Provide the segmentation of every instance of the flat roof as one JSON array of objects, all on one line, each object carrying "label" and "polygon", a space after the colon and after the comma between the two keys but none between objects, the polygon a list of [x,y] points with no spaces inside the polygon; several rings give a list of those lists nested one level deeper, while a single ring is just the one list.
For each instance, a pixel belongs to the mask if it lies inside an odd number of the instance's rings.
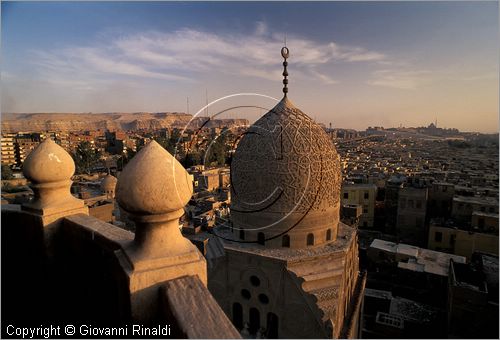
[{"label": "flat roof", "polygon": [[474,197],[464,196],[455,196],[454,198],[453,196],[453,201],[468,203],[487,204],[494,204],[498,205],[498,201],[496,198],[488,197],[478,197],[472,196]]},{"label": "flat roof", "polygon": [[369,288],[365,288],[365,296],[374,297],[378,298],[389,299],[389,300],[393,298],[391,291],[380,290],[376,289]]},{"label": "flat roof", "polygon": [[398,268],[410,270],[418,272],[424,272],[447,277],[449,269],[449,263],[452,258],[457,263],[466,263],[466,258],[462,256],[445,253],[418,247],[406,244],[392,242],[378,239],[374,239],[369,248],[373,248],[396,254],[406,255],[412,258],[406,262],[402,261],[398,262]]},{"label": "flat roof", "polygon": [[497,213],[491,213],[479,211],[473,211],[472,215],[475,216],[473,215],[488,217],[498,218],[499,216],[499,214]]},{"label": "flat roof", "polygon": [[355,184],[348,183],[346,183],[341,186],[346,187],[354,188],[353,187],[359,188],[363,188],[370,189],[376,188],[378,187],[374,184],[369,184],[365,183],[359,184],[353,183]]}]

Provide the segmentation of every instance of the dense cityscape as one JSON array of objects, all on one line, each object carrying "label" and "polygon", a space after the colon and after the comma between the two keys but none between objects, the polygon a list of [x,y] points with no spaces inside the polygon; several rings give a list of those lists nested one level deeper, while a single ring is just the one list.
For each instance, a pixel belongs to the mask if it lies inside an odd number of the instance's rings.
[{"label": "dense cityscape", "polygon": [[[323,128],[340,154],[342,170],[341,220],[358,229],[360,266],[368,272],[363,313],[362,337],[410,337],[449,336],[472,337],[480,334],[484,337],[495,336],[495,329],[489,326],[498,322],[493,306],[498,296],[498,135],[459,132],[455,129],[439,129],[432,123],[426,128],[369,128],[364,131],[331,128]],[[34,195],[21,172],[24,160],[46,138],[52,139],[72,155],[77,167],[71,191],[74,196],[84,200],[91,216],[125,229],[135,231],[134,223],[127,218],[114,199],[116,179],[127,163],[143,146],[154,140],[177,158],[194,178],[194,192],[180,226],[183,235],[192,241],[207,258],[213,257],[217,241],[212,230],[224,227],[230,218],[230,165],[239,137],[248,129],[248,121],[239,126],[232,121],[220,120],[211,124],[215,127],[143,129],[123,131],[59,131],[2,133],[2,204],[21,204],[31,201]],[[474,298],[474,313],[467,316],[468,324],[460,313],[462,293]],[[476,319],[477,329],[470,326],[471,317]],[[447,299],[457,294],[456,301]]]}]

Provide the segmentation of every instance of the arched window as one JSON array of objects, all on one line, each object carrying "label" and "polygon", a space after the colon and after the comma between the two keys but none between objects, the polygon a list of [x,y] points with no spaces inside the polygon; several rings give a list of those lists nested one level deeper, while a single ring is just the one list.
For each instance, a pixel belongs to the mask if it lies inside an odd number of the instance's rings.
[{"label": "arched window", "polygon": [[239,233],[239,237],[241,240],[245,240],[245,231],[241,229],[240,229]]},{"label": "arched window", "polygon": [[307,244],[308,246],[313,245],[314,245],[314,234],[310,233],[307,236]]},{"label": "arched window", "polygon": [[249,317],[250,321],[249,330],[250,334],[254,334],[259,330],[260,326],[260,314],[258,309],[254,308],[250,308]]},{"label": "arched window", "polygon": [[282,247],[286,247],[289,248],[290,246],[290,239],[289,235],[284,235],[282,238]]},{"label": "arched window", "polygon": [[332,237],[332,233],[331,229],[328,229],[326,235],[326,241],[330,241]]},{"label": "arched window", "polygon": [[278,338],[278,327],[279,325],[278,320],[278,316],[275,314],[271,312],[270,311],[267,315],[267,338],[271,339],[275,339]]},{"label": "arched window", "polygon": [[234,303],[233,306],[233,323],[236,328],[239,329],[243,328],[243,314],[242,307],[240,303]]},{"label": "arched window", "polygon": [[265,234],[261,232],[259,232],[257,236],[257,240],[258,244],[265,245]]}]

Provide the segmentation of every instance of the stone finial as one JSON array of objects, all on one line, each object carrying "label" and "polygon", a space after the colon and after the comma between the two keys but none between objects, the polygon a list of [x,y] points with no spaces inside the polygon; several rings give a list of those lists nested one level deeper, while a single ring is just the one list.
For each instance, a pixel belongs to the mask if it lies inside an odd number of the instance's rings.
[{"label": "stone finial", "polygon": [[143,148],[126,166],[120,175],[116,188],[116,199],[121,208],[129,214],[129,218],[135,222],[136,226],[135,239],[128,252],[133,262],[149,260],[155,258],[167,258],[191,252],[193,248],[192,244],[181,235],[178,220],[184,213],[184,207],[188,202],[193,192],[192,179],[184,168],[175,158],[156,142],[152,141]]},{"label": "stone finial", "polygon": [[73,159],[64,149],[48,137],[42,143],[37,146],[28,156],[24,162],[23,167],[23,175],[31,182],[30,186],[34,192],[35,197],[33,201],[22,206],[24,210],[30,210],[42,215],[50,215],[84,207],[84,202],[71,195],[70,188],[72,183],[71,178],[75,171],[75,165]]}]

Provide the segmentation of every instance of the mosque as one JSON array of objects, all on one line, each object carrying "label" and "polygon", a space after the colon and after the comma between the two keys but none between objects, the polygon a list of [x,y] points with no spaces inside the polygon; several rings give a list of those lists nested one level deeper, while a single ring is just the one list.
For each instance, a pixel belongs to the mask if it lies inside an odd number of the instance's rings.
[{"label": "mosque", "polygon": [[208,288],[244,338],[357,338],[359,331],[359,317],[366,276],[359,272],[357,229],[339,222],[341,175],[340,160],[335,148],[323,129],[288,99],[288,47],[283,47],[281,53],[284,59],[283,98],[276,106],[254,123],[242,137],[231,162],[231,219],[229,227],[216,229],[214,240],[219,251],[208,256]]}]

